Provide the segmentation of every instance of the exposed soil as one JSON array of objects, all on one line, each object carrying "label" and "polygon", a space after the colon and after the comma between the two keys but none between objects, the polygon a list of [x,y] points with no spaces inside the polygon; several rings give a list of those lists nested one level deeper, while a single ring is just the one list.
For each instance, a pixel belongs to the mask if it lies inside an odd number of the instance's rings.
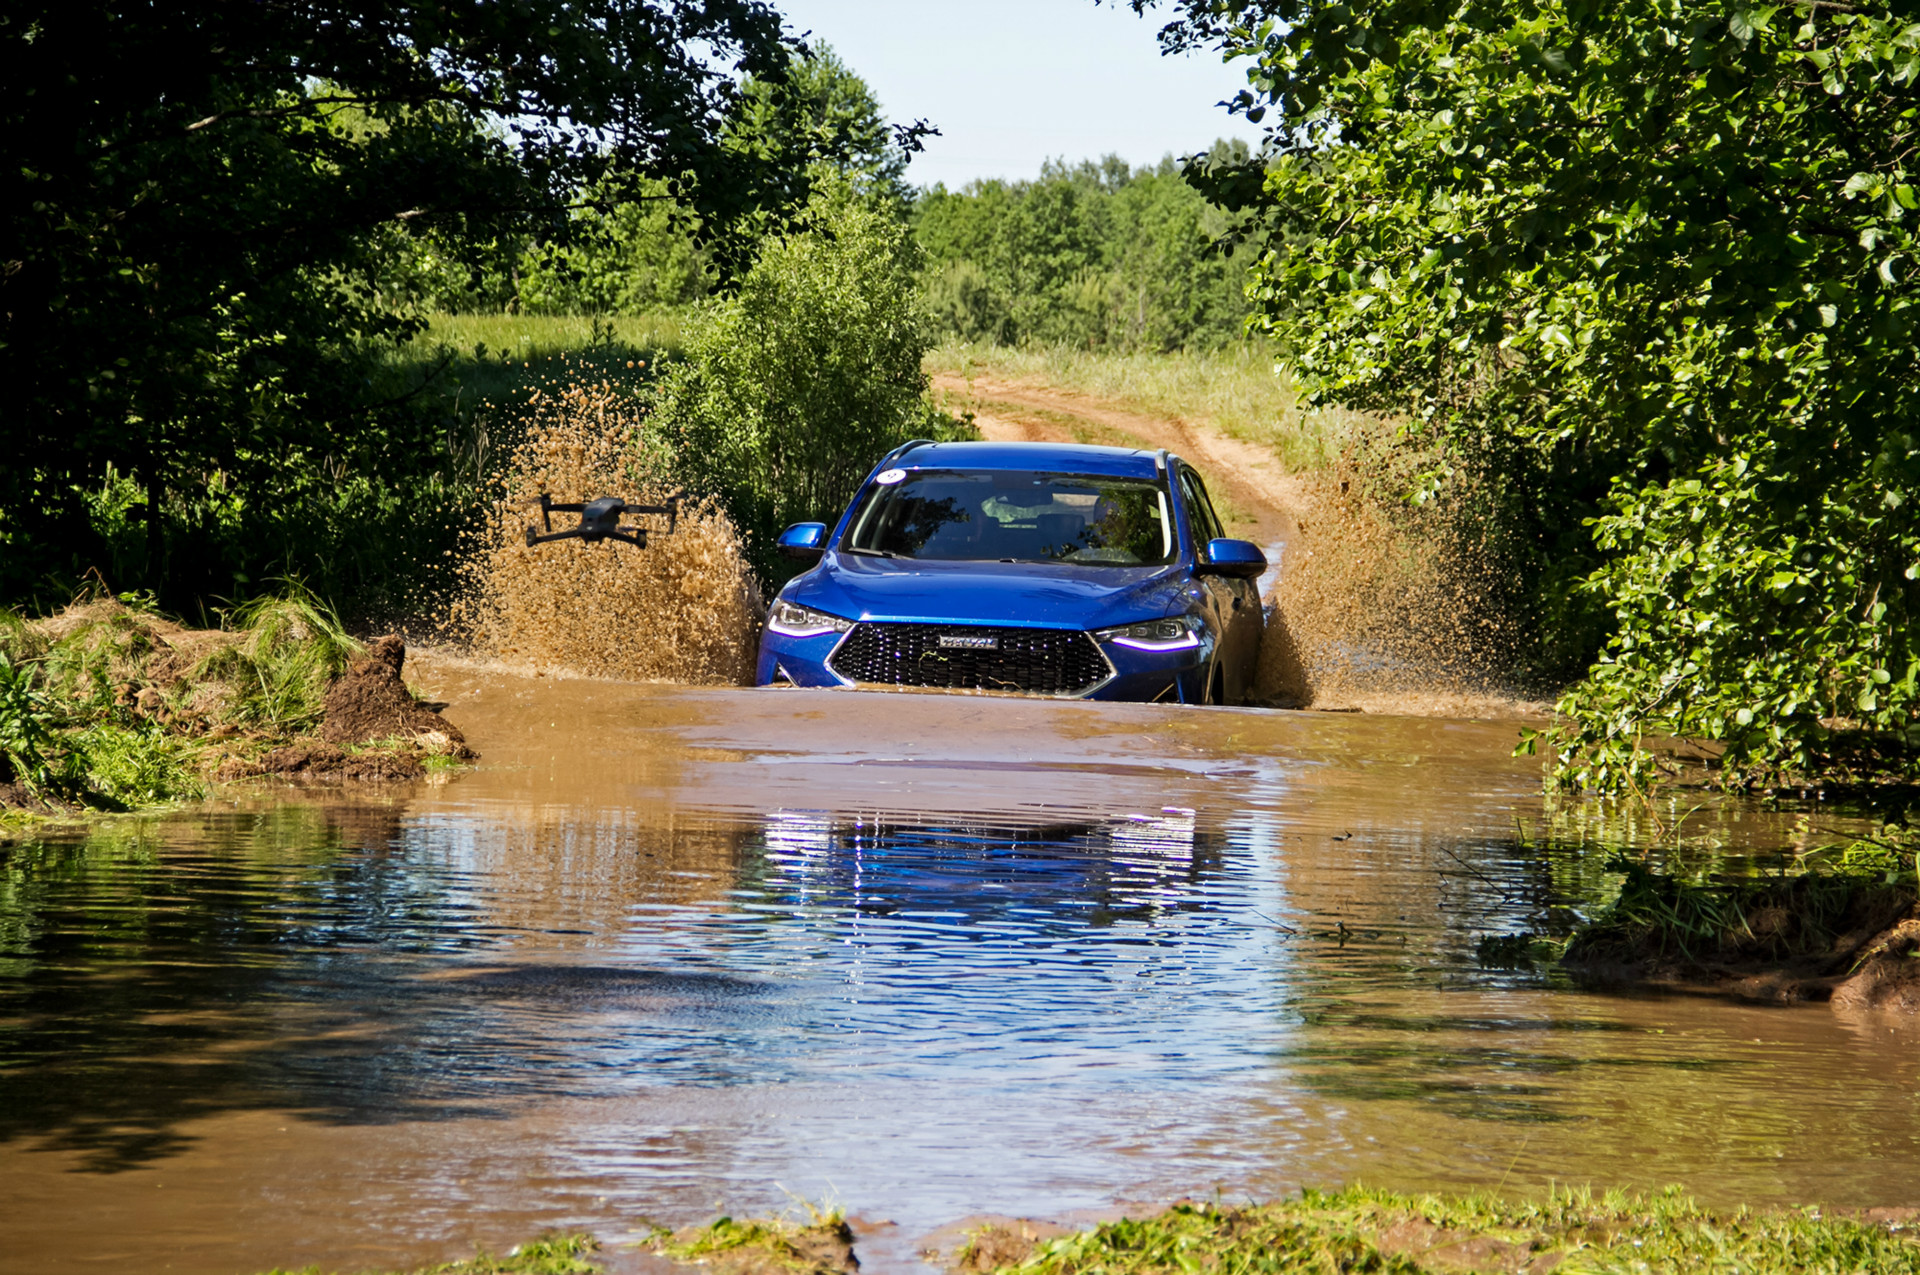
[{"label": "exposed soil", "polygon": [[[965,1272],[987,1272],[1018,1264],[1030,1257],[1038,1246],[1048,1240],[1073,1233],[1074,1228],[1053,1222],[1020,1218],[976,1218],[958,1228],[946,1227],[932,1237],[926,1256],[930,1260],[944,1263],[949,1269]],[[964,1241],[952,1246],[938,1242],[957,1229]]]},{"label": "exposed soil", "polygon": [[270,775],[306,779],[344,779],[366,781],[399,781],[416,779],[427,773],[421,755],[411,752],[381,751],[350,753],[334,745],[318,740],[303,740],[269,750],[256,757],[232,757],[222,764],[216,776],[224,782]]},{"label": "exposed soil", "polygon": [[415,698],[402,680],[406,646],[398,636],[390,635],[376,639],[328,689],[324,703],[324,717],[318,733],[324,742],[335,745],[355,745],[390,739],[417,740],[441,751],[467,755],[464,735],[436,711]]},{"label": "exposed soil", "polygon": [[73,808],[54,799],[40,797],[23,784],[16,782],[2,782],[0,786],[0,811],[16,810],[42,814],[67,813]]},{"label": "exposed soil", "polygon": [[1604,923],[1575,938],[1560,963],[1571,972],[1594,982],[1711,993],[1766,1003],[1828,1002],[1840,1012],[1920,1013],[1920,913],[1912,887],[1848,882],[1806,875],[1770,884],[1741,897],[1734,916],[1716,936],[1683,938],[1670,926]]}]

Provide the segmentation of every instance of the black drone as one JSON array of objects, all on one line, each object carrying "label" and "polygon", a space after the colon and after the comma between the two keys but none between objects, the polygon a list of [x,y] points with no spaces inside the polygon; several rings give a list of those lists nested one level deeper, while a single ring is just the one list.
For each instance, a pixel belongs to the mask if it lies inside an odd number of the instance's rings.
[{"label": "black drone", "polygon": [[[603,497],[580,503],[555,503],[549,494],[543,492],[537,500],[545,530],[544,535],[531,525],[526,528],[525,539],[529,547],[542,543],[575,538],[587,543],[615,540],[641,548],[647,547],[648,528],[641,526],[622,526],[620,520],[624,515],[661,514],[667,517],[666,534],[672,534],[675,528],[680,497],[676,496],[661,505],[631,504],[618,497]],[[551,521],[552,512],[574,512],[580,515],[580,522],[572,528],[554,531]]]}]

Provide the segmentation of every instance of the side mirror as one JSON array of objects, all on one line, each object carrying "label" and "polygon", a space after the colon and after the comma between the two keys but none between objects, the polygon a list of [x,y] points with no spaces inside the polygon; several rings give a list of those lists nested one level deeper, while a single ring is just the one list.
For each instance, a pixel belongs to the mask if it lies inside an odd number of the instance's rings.
[{"label": "side mirror", "polygon": [[816,522],[804,522],[791,525],[780,534],[776,543],[783,556],[806,562],[817,562],[823,554],[829,529],[825,524]]},{"label": "side mirror", "polygon": [[1253,579],[1264,573],[1269,564],[1264,552],[1253,543],[1239,539],[1216,538],[1207,542],[1203,559],[1198,568],[1199,574],[1212,574],[1236,578]]}]

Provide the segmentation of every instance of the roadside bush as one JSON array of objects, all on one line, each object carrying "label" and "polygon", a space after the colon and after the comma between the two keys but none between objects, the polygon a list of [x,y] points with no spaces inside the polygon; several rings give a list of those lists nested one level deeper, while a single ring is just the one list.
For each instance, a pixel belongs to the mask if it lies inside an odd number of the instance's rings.
[{"label": "roadside bush", "polygon": [[37,792],[54,782],[59,747],[54,728],[59,720],[51,699],[36,685],[31,666],[14,662],[6,653],[0,650],[0,784],[20,783]]},{"label": "roadside bush", "polygon": [[954,436],[962,427],[930,405],[921,361],[931,343],[915,292],[920,255],[909,230],[881,206],[860,197],[844,181],[824,182],[795,231],[770,240],[733,294],[695,312],[686,330],[686,360],[663,375],[654,397],[648,439],[670,458],[671,475],[697,494],[718,496],[744,534],[763,580],[778,573],[770,543],[782,524],[829,517],[844,505],[873,462],[895,445],[917,436]]}]

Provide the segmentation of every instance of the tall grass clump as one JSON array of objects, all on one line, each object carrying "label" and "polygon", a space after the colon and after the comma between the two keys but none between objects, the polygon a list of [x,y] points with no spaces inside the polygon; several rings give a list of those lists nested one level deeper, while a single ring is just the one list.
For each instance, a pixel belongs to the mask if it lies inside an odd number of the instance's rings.
[{"label": "tall grass clump", "polygon": [[196,689],[187,704],[206,716],[211,709],[220,723],[293,732],[318,725],[328,684],[342,673],[361,645],[347,635],[331,609],[300,586],[290,584],[281,595],[257,598],[240,606],[228,618],[228,626],[237,641],[214,650],[194,665],[185,681]]},{"label": "tall grass clump", "polygon": [[298,583],[283,582],[280,593],[255,599],[228,613],[220,630],[189,629],[160,614],[145,596],[98,594],[38,620],[0,612],[0,789],[11,788],[9,804],[80,805],[113,810],[191,800],[203,794],[209,773],[233,747],[282,743],[319,725],[328,688],[360,648],[331,609]]}]

